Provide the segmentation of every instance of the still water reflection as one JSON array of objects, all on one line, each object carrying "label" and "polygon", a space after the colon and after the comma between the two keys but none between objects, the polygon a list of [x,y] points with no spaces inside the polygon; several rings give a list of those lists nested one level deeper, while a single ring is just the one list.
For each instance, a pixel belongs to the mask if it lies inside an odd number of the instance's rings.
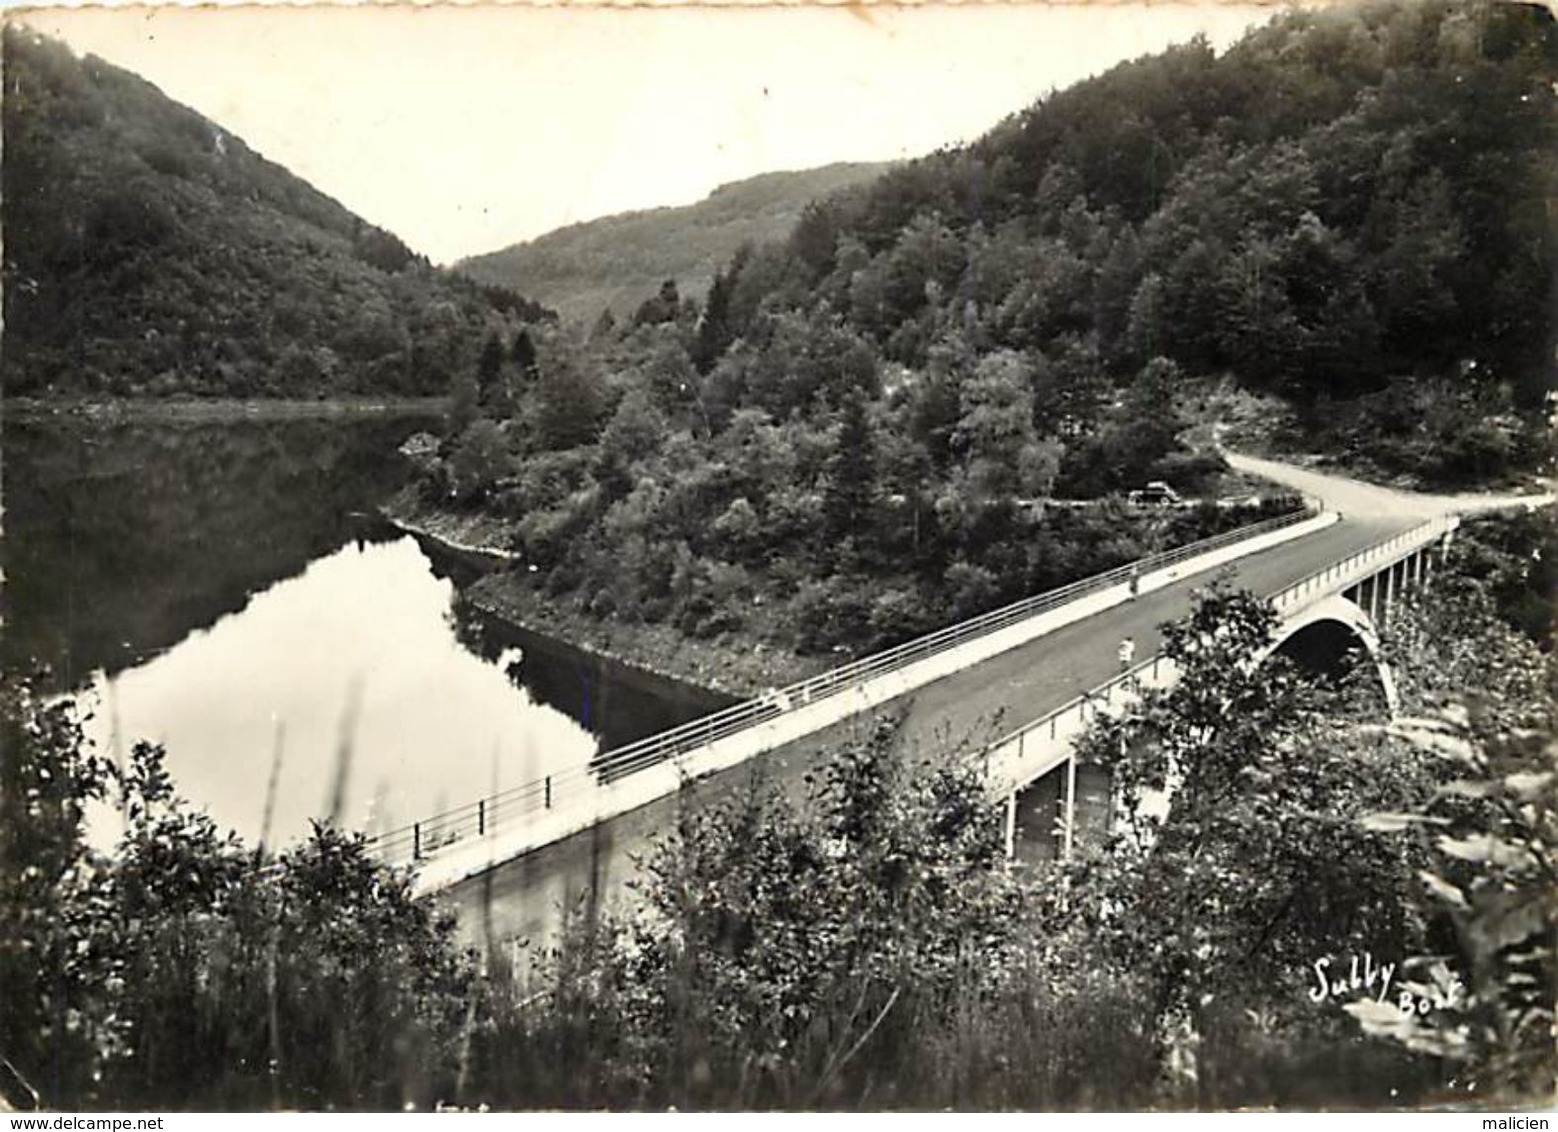
[{"label": "still water reflection", "polygon": [[284,836],[304,831],[310,818],[329,813],[338,775],[343,777],[341,823],[358,828],[393,827],[502,788],[587,761],[597,743],[579,723],[514,686],[505,670],[511,657],[486,664],[460,644],[447,613],[454,586],[436,575],[413,539],[389,542],[348,546],[310,564],[301,575],[257,595],[244,612],[194,634],[168,653],[115,677],[99,676],[94,683],[104,709],[92,725],[102,745],[109,742],[114,715],[122,735],[145,737],[166,744],[176,780],[188,795],[201,800],[220,821],[253,838],[260,830],[273,756],[281,759],[273,831]]},{"label": "still water reflection", "polygon": [[268,782],[278,770],[268,839],[283,844],[333,812],[342,825],[371,831],[396,826],[545,774],[585,764],[603,743],[614,746],[704,713],[720,702],[700,692],[631,672],[565,645],[486,622],[458,600],[454,580],[413,538],[385,532],[367,517],[403,475],[394,447],[425,420],[294,422],[102,426],[54,421],[7,427],[6,663],[13,668],[46,661],[59,688],[75,691],[95,710],[88,729],[103,751],[123,750],[140,738],[162,743],[179,792],[250,840],[266,832]]}]

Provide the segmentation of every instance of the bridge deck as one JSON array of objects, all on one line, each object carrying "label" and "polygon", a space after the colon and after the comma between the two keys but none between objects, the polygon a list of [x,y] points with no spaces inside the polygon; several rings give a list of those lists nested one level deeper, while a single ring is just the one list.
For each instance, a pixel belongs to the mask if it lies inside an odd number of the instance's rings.
[{"label": "bridge deck", "polygon": [[[757,774],[796,790],[803,774],[816,765],[821,754],[869,725],[869,719],[856,717],[801,739],[668,797],[505,863],[450,888],[442,897],[459,912],[462,931],[472,943],[551,936],[559,920],[559,910],[614,891],[636,871],[635,859],[648,849],[656,833],[673,825],[677,806],[701,804],[744,786]],[[1158,624],[1183,616],[1190,609],[1192,591],[1211,580],[1207,573],[1144,594],[1139,600],[1108,609],[901,697],[889,710],[905,710],[903,739],[927,752],[964,740],[983,742],[1032,721],[1109,678],[1116,669],[1115,647],[1126,634],[1136,638],[1139,659],[1159,650]],[[1397,519],[1347,519],[1323,531],[1241,559],[1232,566],[1236,584],[1261,594],[1273,593],[1354,552],[1415,525],[1414,516]]]}]

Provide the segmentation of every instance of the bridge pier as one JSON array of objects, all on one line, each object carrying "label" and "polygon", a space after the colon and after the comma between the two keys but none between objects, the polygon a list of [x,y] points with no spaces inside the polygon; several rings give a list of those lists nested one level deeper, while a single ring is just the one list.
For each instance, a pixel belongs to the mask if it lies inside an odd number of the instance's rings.
[{"label": "bridge pier", "polygon": [[1376,591],[1375,576],[1372,575],[1359,581],[1356,586],[1349,590],[1344,592],[1344,596],[1349,598],[1371,619],[1375,617],[1376,601]]},{"label": "bridge pier", "polygon": [[1065,793],[1062,810],[1062,828],[1063,834],[1062,855],[1066,860],[1071,857],[1074,848],[1076,820],[1077,760],[1074,756],[1066,760]]},{"label": "bridge pier", "polygon": [[1386,566],[1378,572],[1360,580],[1343,594],[1366,613],[1371,622],[1382,628],[1388,623],[1393,605],[1402,599],[1406,592],[1426,584],[1433,559],[1426,549],[1410,555]]},{"label": "bridge pier", "polygon": [[1005,833],[1004,837],[1005,853],[1008,860],[1014,857],[1017,820],[1018,791],[1013,791],[1007,798],[1005,810]]},{"label": "bridge pier", "polygon": [[[1410,592],[1427,585],[1435,565],[1434,546],[1425,546],[1389,566],[1378,574],[1359,583],[1356,589],[1357,602],[1381,628],[1390,620],[1392,606]],[[1443,554],[1446,542],[1435,543]]]},{"label": "bridge pier", "polygon": [[1112,783],[1110,774],[1103,767],[1069,758],[1033,782],[1008,796],[1008,857],[1018,865],[1068,859],[1078,847],[1105,835],[1111,826]]},{"label": "bridge pier", "polygon": [[1060,822],[1064,820],[1063,768],[1057,768],[1029,785],[1011,793],[1012,833],[1008,858],[1019,865],[1055,860],[1059,854],[1060,843],[1055,834]]}]

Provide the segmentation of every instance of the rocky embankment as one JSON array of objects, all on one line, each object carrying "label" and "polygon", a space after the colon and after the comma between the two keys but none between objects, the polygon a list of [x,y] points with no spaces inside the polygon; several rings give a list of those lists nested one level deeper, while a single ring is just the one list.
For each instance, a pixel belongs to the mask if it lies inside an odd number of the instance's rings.
[{"label": "rocky embankment", "polygon": [[495,564],[517,562],[520,557],[511,547],[509,525],[485,513],[447,511],[427,504],[415,485],[408,485],[379,508],[384,517],[399,529],[424,539],[460,556],[482,560]]},{"label": "rocky embankment", "polygon": [[382,507],[383,515],[397,527],[467,563],[478,563],[490,570],[464,590],[465,598],[487,615],[502,619],[530,632],[563,641],[616,662],[714,692],[745,698],[826,670],[828,662],[821,658],[803,658],[745,634],[726,634],[711,640],[694,640],[663,624],[628,624],[602,620],[574,608],[569,600],[543,594],[511,545],[509,525],[486,514],[449,512],[430,505],[410,486]]},{"label": "rocky embankment", "polygon": [[826,670],[826,659],[803,658],[742,634],[727,634],[711,640],[693,640],[662,624],[627,624],[597,619],[537,590],[526,573],[506,569],[481,578],[466,591],[466,598],[483,611],[536,633],[567,642],[610,660],[718,693],[746,698]]}]

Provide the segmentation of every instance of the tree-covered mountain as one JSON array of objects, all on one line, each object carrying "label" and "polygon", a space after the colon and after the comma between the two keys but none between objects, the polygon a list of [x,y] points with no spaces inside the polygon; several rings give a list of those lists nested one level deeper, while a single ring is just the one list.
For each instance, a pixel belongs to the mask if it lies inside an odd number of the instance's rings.
[{"label": "tree-covered mountain", "polygon": [[810,209],[789,239],[731,266],[705,317],[707,345],[719,355],[709,379],[726,404],[756,398],[784,411],[793,383],[775,398],[766,378],[776,343],[847,334],[881,361],[924,373],[941,350],[956,358],[954,385],[984,357],[1010,350],[1039,401],[1040,432],[1057,430],[1052,391],[1073,398],[1118,385],[1160,356],[1190,375],[1229,375],[1292,400],[1325,440],[1374,448],[1381,462],[1441,481],[1478,479],[1528,455],[1510,410],[1532,409],[1553,382],[1555,239],[1550,210],[1558,180],[1554,85],[1558,48],[1551,13],[1533,4],[1426,2],[1376,3],[1282,16],[1218,56],[1202,40],[1124,65],[1030,106],[969,147],[938,153]]},{"label": "tree-covered mountain", "polygon": [[461,261],[456,268],[483,282],[519,288],[568,317],[593,320],[608,308],[618,320],[628,315],[666,278],[676,278],[682,293],[702,299],[716,275],[744,243],[760,243],[784,238],[810,202],[840,189],[874,179],[890,166],[885,164],[841,163],[810,170],[769,173],[721,186],[700,203],[621,214],[567,226],[524,243]]},{"label": "tree-covered mountain", "polygon": [[152,85],[95,57],[80,58],[20,25],[5,27],[4,158],[3,187],[6,389],[8,394],[187,394],[233,396],[445,393],[456,376],[474,374],[482,337],[491,329],[544,318],[541,306],[499,288],[486,288],[432,268],[394,236],[367,223],[200,115],[169,100]]},{"label": "tree-covered mountain", "polygon": [[1190,494],[1215,489],[1220,460],[1185,447],[1202,392],[1229,380],[1292,406],[1311,443],[1366,452],[1385,468],[1436,483],[1472,483],[1538,465],[1548,442],[1542,402],[1551,380],[1558,39],[1551,14],[1537,6],[1428,0],[1283,14],[1218,56],[1201,40],[1117,67],[1018,113],[971,146],[932,155],[810,205],[787,239],[741,249],[716,276],[702,305],[668,282],[646,295],[629,322],[541,335],[514,379],[469,405],[427,486],[441,506],[477,506],[507,524],[530,569],[512,584],[544,583],[547,602],[623,621],[663,621],[698,637],[745,631],[802,651],[867,648],[989,608],[1207,529],[1154,527],[1126,509],[1044,509],[1045,500],[1109,497],[1161,478]]}]

